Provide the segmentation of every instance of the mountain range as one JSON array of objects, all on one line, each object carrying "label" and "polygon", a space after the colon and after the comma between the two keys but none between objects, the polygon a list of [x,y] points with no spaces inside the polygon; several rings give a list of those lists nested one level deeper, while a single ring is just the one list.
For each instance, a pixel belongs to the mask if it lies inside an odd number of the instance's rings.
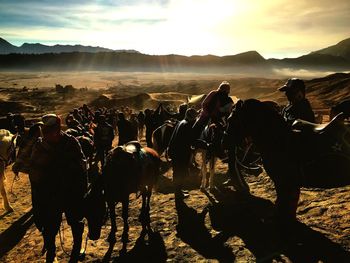
[{"label": "mountain range", "polygon": [[50,46],[39,44],[31,44],[25,43],[19,47],[13,45],[0,37],[0,70],[7,70],[109,70],[132,71],[174,71],[179,72],[183,71],[218,72],[231,72],[232,70],[268,72],[276,68],[288,68],[293,69],[346,71],[350,69],[350,38],[344,40],[332,46],[324,48],[296,58],[272,59],[266,59],[256,51],[250,51],[234,55],[226,56],[216,56],[212,55],[200,56],[160,55],[147,55],[134,50],[113,50],[100,47],[96,47],[77,45],[58,45]]},{"label": "mountain range", "polygon": [[9,54],[13,53],[24,54],[34,54],[55,53],[59,53],[82,52],[94,53],[101,52],[122,52],[139,53],[134,50],[114,50],[106,48],[100,47],[87,46],[79,45],[59,45],[59,44],[51,46],[45,45],[38,43],[25,43],[18,47],[10,43],[4,39],[0,37],[0,54]]}]

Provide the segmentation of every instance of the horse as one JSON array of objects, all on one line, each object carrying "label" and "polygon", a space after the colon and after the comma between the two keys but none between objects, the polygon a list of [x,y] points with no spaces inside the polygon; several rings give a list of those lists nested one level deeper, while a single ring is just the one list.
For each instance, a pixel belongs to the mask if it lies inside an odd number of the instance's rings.
[{"label": "horse", "polygon": [[[281,116],[275,111],[262,102],[254,99],[250,99],[237,104],[228,120],[227,137],[229,151],[233,151],[242,140],[250,138],[257,148],[261,155],[263,165],[267,174],[274,182],[277,194],[276,204],[278,215],[284,218],[295,219],[296,215],[296,210],[300,192],[300,187],[307,187],[330,188],[345,186],[350,184],[350,131],[340,120],[342,116],[338,116],[328,124],[322,127],[318,125],[303,122],[303,129],[291,130]],[[230,162],[235,162],[231,158]]]},{"label": "horse", "polygon": [[173,132],[178,122],[178,121],[174,119],[169,119],[171,120],[164,121],[166,122],[152,132],[152,143],[153,147],[152,147],[158,154],[160,156],[164,153],[168,146]]},{"label": "horse", "polygon": [[131,141],[124,145],[113,148],[107,156],[105,166],[103,167],[102,174],[105,199],[108,207],[111,221],[111,231],[108,237],[108,241],[113,244],[116,242],[115,234],[117,230],[115,207],[118,202],[122,202],[122,216],[124,224],[124,228],[122,238],[123,244],[125,248],[128,240],[128,217],[129,195],[132,193],[139,193],[142,197],[142,206],[140,211],[139,220],[142,225],[142,232],[145,233],[150,229],[150,199],[152,194],[152,190],[160,174],[160,159],[155,150],[147,147],[141,147],[140,143],[136,141]]},{"label": "horse", "polygon": [[79,142],[88,164],[90,168],[93,164],[94,157],[96,152],[95,149],[93,140],[87,135],[84,134],[86,133],[78,133],[80,132],[74,129],[70,128],[65,131],[65,132],[70,135],[76,138]]},{"label": "horse", "polygon": [[3,205],[6,213],[12,212],[13,210],[8,200],[4,182],[5,178],[5,168],[15,160],[15,155],[16,145],[17,135],[18,134],[14,135],[9,131],[4,129],[0,129],[0,189],[1,195],[3,199]]}]

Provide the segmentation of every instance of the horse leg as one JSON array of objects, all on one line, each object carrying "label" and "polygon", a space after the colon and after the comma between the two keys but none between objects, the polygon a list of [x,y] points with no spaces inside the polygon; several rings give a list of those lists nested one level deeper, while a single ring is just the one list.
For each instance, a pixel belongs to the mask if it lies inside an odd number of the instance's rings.
[{"label": "horse leg", "polygon": [[115,207],[116,203],[113,201],[108,201],[107,203],[109,211],[111,222],[111,230],[107,240],[108,240],[108,242],[112,244],[116,243],[116,239],[115,234],[117,231],[116,218]]},{"label": "horse leg", "polygon": [[210,159],[209,164],[210,169],[209,184],[209,189],[212,190],[214,189],[214,177],[215,169],[216,157],[212,156]]},{"label": "horse leg", "polygon": [[150,199],[152,188],[145,190],[142,192],[142,206],[140,212],[139,221],[141,222],[142,226],[142,235],[146,234],[146,232],[150,225],[149,211],[150,209]]},{"label": "horse leg", "polygon": [[122,240],[123,244],[126,244],[128,241],[128,233],[129,229],[128,220],[128,216],[129,200],[129,196],[127,196],[122,202],[122,215],[124,226],[122,236]]},{"label": "horse leg", "polygon": [[148,186],[148,188],[146,194],[146,198],[145,202],[146,200],[145,211],[145,222],[144,222],[147,229],[150,229],[150,204],[152,193],[152,186]]},{"label": "horse leg", "polygon": [[5,170],[5,165],[2,161],[1,163],[0,172],[0,189],[1,195],[3,199],[3,204],[4,208],[7,213],[13,211],[13,209],[10,205],[8,200],[6,191],[5,186],[4,180],[5,176],[4,172]]},{"label": "horse leg", "polygon": [[200,155],[201,157],[201,173],[202,177],[200,189],[203,190],[205,190],[206,185],[207,181],[207,173],[206,156],[206,152],[203,150],[202,150]]}]

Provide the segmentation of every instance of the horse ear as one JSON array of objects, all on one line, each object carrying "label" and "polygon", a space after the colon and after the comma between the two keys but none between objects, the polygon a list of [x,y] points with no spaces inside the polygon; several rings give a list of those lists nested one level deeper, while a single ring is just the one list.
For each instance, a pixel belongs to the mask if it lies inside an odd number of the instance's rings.
[{"label": "horse ear", "polygon": [[240,101],[239,99],[235,105],[234,110],[237,111],[238,111],[243,107],[244,101],[240,99]]}]

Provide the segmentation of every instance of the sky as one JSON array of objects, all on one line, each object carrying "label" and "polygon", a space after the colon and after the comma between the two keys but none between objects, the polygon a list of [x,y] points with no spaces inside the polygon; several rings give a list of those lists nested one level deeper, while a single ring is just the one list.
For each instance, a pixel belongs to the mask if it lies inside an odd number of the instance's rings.
[{"label": "sky", "polygon": [[61,44],[77,44],[106,47],[113,49],[134,49],[145,54],[156,54],[205,55],[210,54],[222,56],[236,54],[256,49],[264,58],[296,57],[337,43],[342,40],[350,37],[350,0],[191,0],[97,0],[93,1],[83,0],[43,0],[39,1],[29,0],[0,0],[0,36],[15,45],[19,46],[24,43]]}]

